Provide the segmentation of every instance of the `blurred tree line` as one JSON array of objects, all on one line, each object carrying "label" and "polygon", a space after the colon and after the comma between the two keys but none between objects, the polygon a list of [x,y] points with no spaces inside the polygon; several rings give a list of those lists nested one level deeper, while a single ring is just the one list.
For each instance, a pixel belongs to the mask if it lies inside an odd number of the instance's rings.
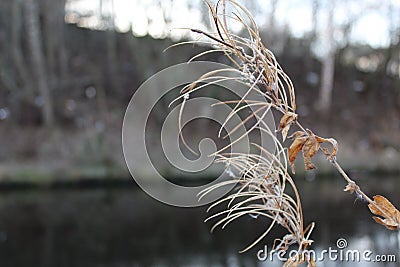
[{"label": "blurred tree line", "polygon": [[[189,45],[171,49],[165,52],[163,50],[179,40],[163,29],[163,34],[155,36],[149,31],[139,38],[130,31],[120,31],[115,23],[116,19],[112,11],[106,9],[115,0],[98,0],[97,9],[81,12],[66,9],[67,4],[83,0],[1,0],[0,5],[0,139],[7,140],[0,151],[0,160],[5,164],[16,159],[17,165],[16,170],[21,170],[19,162],[25,160],[43,168],[61,168],[66,170],[80,168],[78,164],[106,166],[116,164],[125,170],[120,148],[120,133],[124,111],[132,95],[144,80],[163,68],[186,61],[196,54],[209,48],[201,45]],[[368,10],[376,8],[377,2],[371,1],[370,5],[360,5],[359,16],[353,16],[351,20],[339,23],[333,20],[335,7],[341,0],[330,1],[308,0],[312,8],[312,29],[302,36],[293,36],[288,25],[279,21],[279,0],[268,0],[269,14],[260,9],[260,2],[243,0],[256,17],[266,17],[263,23],[259,24],[263,41],[276,55],[280,63],[292,79],[297,90],[298,112],[304,124],[309,124],[322,135],[328,134],[343,140],[343,135],[351,135],[346,141],[353,144],[355,149],[363,148],[393,149],[388,151],[399,156],[400,146],[400,44],[398,14],[387,5],[388,16],[391,20],[391,41],[387,47],[376,48],[352,42],[350,38],[351,27]],[[155,5],[161,10],[165,10],[165,5],[179,2],[190,12],[199,8],[200,1],[188,1],[138,0],[137,2]],[[214,52],[199,59],[227,63],[222,55]],[[204,27],[208,27],[207,6],[203,4],[200,10]],[[171,26],[173,16],[166,11],[162,17],[165,27]],[[169,111],[162,107],[155,116],[159,123]],[[149,29],[154,27],[155,20],[151,12],[146,12]],[[325,52],[319,54],[315,52],[318,46],[324,48]],[[181,40],[195,37],[183,34]],[[155,89],[148,94],[159,94]],[[96,27],[87,27],[95,21]]]},{"label": "blurred tree line", "polygon": [[[135,89],[147,78],[159,70],[172,64],[186,61],[188,57],[206,49],[199,47],[186,47],[179,49],[179,53],[162,53],[164,49],[173,43],[170,39],[155,40],[149,36],[136,38],[130,33],[120,33],[115,31],[112,15],[100,13],[101,30],[90,30],[65,23],[65,10],[66,0],[5,0],[0,3],[0,89],[0,105],[3,122],[23,126],[33,125],[53,127],[67,125],[72,122],[78,125],[85,113],[97,113],[98,117],[104,120],[109,106],[124,108]],[[84,100],[95,99],[95,106],[92,105]],[[88,14],[79,14],[83,19]],[[99,0],[100,4],[107,1]]]},{"label": "blurred tree line", "polygon": [[50,126],[54,124],[54,103],[52,95],[52,90],[68,79],[68,62],[65,45],[65,33],[64,12],[65,0],[45,1],[38,1],[34,0],[16,1],[1,1],[0,6],[0,17],[1,23],[0,36],[1,40],[0,51],[1,55],[0,64],[1,70],[0,74],[2,101],[1,105],[9,107],[9,111],[17,121],[24,122],[24,116],[35,116],[29,112],[32,106],[41,107],[42,111],[40,118],[46,124]]},{"label": "blurred tree line", "polygon": [[[32,124],[50,126],[77,125],[85,113],[94,112],[104,120],[112,107],[124,107],[137,86],[147,77],[166,66],[185,61],[196,53],[207,48],[202,47],[185,46],[162,54],[162,50],[174,42],[168,38],[155,40],[148,35],[144,37],[135,37],[130,33],[117,32],[114,24],[115,18],[113,12],[103,12],[102,4],[114,3],[108,0],[99,0],[99,12],[66,14],[65,7],[68,0],[3,0],[0,4],[0,89],[0,119],[11,124],[24,125]],[[277,12],[278,0],[268,1],[270,13],[265,23],[260,25],[263,40],[278,57],[289,73],[298,88],[297,93],[305,96],[299,112],[312,115],[314,110],[326,116],[335,112],[341,112],[343,117],[350,117],[343,110],[355,110],[359,107],[361,113],[386,114],[391,114],[398,120],[400,105],[399,86],[400,64],[400,36],[398,16],[390,1],[386,5],[391,27],[391,41],[388,47],[376,49],[351,42],[349,34],[354,23],[366,12],[377,7],[381,3],[372,1],[360,6],[359,12],[348,20],[339,24],[334,21],[335,5],[342,0],[327,1],[309,0],[312,7],[312,29],[302,37],[293,37],[285,25],[279,25]],[[99,21],[101,30],[91,30],[77,26],[80,19],[91,19],[95,17]],[[322,23],[325,25],[323,30],[325,53],[317,56],[313,50],[322,37],[316,26]],[[244,1],[257,18],[260,11],[258,2]],[[76,24],[69,24],[65,22],[66,15],[74,15],[76,20]],[[375,111],[366,111],[362,108],[367,104],[379,106]],[[188,10],[199,7],[193,3],[186,1]],[[153,4],[162,8],[165,2],[156,0]],[[164,14],[165,26],[169,23],[172,17]],[[328,12],[328,16],[320,16],[323,6]],[[203,16],[204,24],[207,25],[207,16]],[[207,8],[204,4],[201,12],[205,13]],[[336,35],[342,36],[339,43]],[[395,129],[400,126],[394,121]],[[336,95],[332,101],[332,92]],[[212,59],[219,60],[217,55]]]}]

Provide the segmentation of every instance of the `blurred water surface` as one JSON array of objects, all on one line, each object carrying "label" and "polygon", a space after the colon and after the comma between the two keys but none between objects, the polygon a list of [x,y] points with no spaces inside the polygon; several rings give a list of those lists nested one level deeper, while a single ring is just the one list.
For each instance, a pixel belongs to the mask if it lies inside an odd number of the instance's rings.
[{"label": "blurred water surface", "polygon": [[[25,190],[3,191],[0,195],[0,267],[66,266],[79,267],[102,266],[106,267],[145,266],[282,266],[278,261],[261,261],[257,260],[257,252],[266,245],[270,247],[274,237],[281,237],[284,233],[277,228],[268,239],[263,241],[255,248],[244,254],[237,253],[255,239],[267,225],[266,221],[245,217],[223,230],[210,234],[209,230],[212,224],[203,222],[207,215],[205,207],[187,209],[168,206],[157,202],[142,192],[132,182],[131,186],[121,186],[112,188],[98,187],[89,189]],[[313,248],[318,252],[329,247],[336,248],[336,239],[345,238],[349,249],[370,250],[375,254],[394,254],[399,263],[398,241],[397,235],[374,223],[366,206],[352,196],[342,191],[345,184],[337,177],[328,177],[311,181],[302,180],[298,182],[304,207],[305,224],[315,220],[317,224],[312,236],[315,241]],[[400,200],[396,192],[400,185],[398,177],[387,178],[371,177],[359,180],[369,194],[380,193],[387,196],[395,204],[400,204]],[[328,261],[318,266],[399,266],[398,263],[377,263]]]}]

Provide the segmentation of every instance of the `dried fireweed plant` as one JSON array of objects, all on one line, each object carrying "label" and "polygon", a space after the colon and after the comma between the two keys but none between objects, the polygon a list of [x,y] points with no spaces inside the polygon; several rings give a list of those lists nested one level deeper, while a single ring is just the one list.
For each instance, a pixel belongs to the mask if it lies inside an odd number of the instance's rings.
[{"label": "dried fireweed plant", "polygon": [[[275,148],[271,151],[255,144],[260,153],[224,153],[224,148],[215,153],[216,161],[226,164],[231,180],[222,182],[203,191],[198,195],[201,199],[217,188],[235,183],[236,187],[229,195],[211,205],[208,210],[225,203],[227,208],[210,216],[207,220],[219,219],[211,229],[219,227],[223,228],[235,219],[248,215],[255,217],[263,216],[270,219],[270,223],[265,232],[242,251],[247,251],[268,235],[274,225],[278,225],[287,230],[287,234],[274,242],[274,250],[288,250],[289,246],[296,245],[300,256],[313,241],[309,238],[315,223],[304,226],[300,197],[294,181],[287,170],[289,164],[294,175],[294,162],[298,154],[302,152],[306,171],[317,168],[311,161],[319,150],[348,183],[344,190],[354,194],[367,203],[375,221],[391,230],[400,230],[400,213],[384,196],[376,195],[371,200],[346,173],[336,160],[338,145],[335,139],[321,137],[302,126],[296,113],[296,102],[294,86],[275,58],[274,54],[263,45],[257,26],[249,11],[234,0],[220,0],[214,5],[207,0],[215,32],[207,32],[197,29],[189,29],[198,34],[200,39],[178,44],[197,43],[211,43],[215,48],[197,55],[192,60],[211,52],[223,52],[233,65],[233,69],[227,69],[212,71],[202,76],[196,81],[182,89],[182,100],[181,113],[190,93],[220,81],[233,79],[223,74],[229,72],[239,74],[236,81],[247,86],[248,93],[252,91],[263,96],[265,101],[250,100],[247,92],[241,99],[228,101],[223,103],[234,105],[233,112],[226,118],[227,122],[232,116],[245,108],[256,107],[256,110],[245,119],[242,124],[251,119],[256,120],[255,124],[247,133],[256,129],[265,133],[273,139]],[[278,129],[272,129],[261,119],[271,108],[282,114]],[[285,266],[297,266],[305,262],[311,266],[316,265],[312,258],[294,257],[285,262]],[[247,33],[245,37],[236,35],[230,31],[229,22],[241,23]],[[285,148],[282,144],[287,138],[293,140],[289,148]],[[282,136],[281,140],[275,137],[275,131],[280,131]],[[288,134],[292,126],[298,128],[289,137]],[[232,11],[230,14],[226,13],[228,4]]]}]

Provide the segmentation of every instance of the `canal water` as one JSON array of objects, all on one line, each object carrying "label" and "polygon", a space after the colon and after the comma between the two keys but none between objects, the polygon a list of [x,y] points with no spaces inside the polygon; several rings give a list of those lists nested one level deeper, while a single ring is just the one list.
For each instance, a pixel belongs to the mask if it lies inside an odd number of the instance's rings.
[{"label": "canal water", "polygon": [[[281,237],[286,233],[278,227],[254,249],[242,254],[237,252],[252,242],[267,226],[268,221],[245,216],[223,230],[218,229],[212,235],[209,230],[213,223],[203,222],[207,216],[206,207],[192,208],[177,208],[160,203],[143,193],[132,181],[119,186],[78,187],[50,189],[3,190],[0,194],[0,267],[77,267],[192,266],[282,266],[278,259],[266,259],[260,258],[264,251],[270,249],[274,238]],[[305,223],[316,222],[316,227],[312,235],[314,242],[313,247],[318,257],[324,249],[338,250],[338,239],[346,243],[341,252],[356,250],[362,252],[371,251],[371,259],[376,255],[394,255],[396,262],[358,261],[350,261],[328,258],[323,262],[319,262],[317,266],[400,266],[398,233],[387,230],[373,221],[366,205],[349,194],[343,191],[345,184],[339,177],[326,177],[309,181],[300,178],[298,185],[302,198],[304,211]],[[398,192],[400,188],[399,177],[364,177],[358,181],[370,195],[380,193],[386,196],[399,207],[400,199]]]}]

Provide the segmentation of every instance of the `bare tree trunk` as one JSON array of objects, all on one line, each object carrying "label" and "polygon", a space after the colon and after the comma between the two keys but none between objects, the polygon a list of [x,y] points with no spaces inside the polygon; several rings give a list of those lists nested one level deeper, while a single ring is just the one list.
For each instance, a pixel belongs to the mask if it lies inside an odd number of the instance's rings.
[{"label": "bare tree trunk", "polygon": [[312,4],[312,28],[308,38],[307,37],[308,50],[309,48],[308,53],[305,59],[305,68],[307,72],[314,71],[314,58],[312,53],[311,48],[314,42],[316,41],[317,37],[317,33],[318,17],[320,6],[319,0],[311,0]]},{"label": "bare tree trunk", "polygon": [[269,24],[268,26],[272,29],[274,30],[275,26],[276,18],[276,12],[278,1],[279,0],[272,0],[270,16],[269,20]]},{"label": "bare tree trunk", "polygon": [[44,14],[44,19],[42,24],[42,28],[43,52],[44,50],[46,55],[45,59],[46,61],[45,63],[47,67],[47,76],[49,88],[53,88],[57,87],[57,77],[56,58],[57,42],[59,35],[58,29],[56,27],[56,22],[54,18],[54,14],[57,10],[55,8],[55,0],[51,1],[45,1]]},{"label": "bare tree trunk", "polygon": [[107,49],[108,69],[108,73],[112,88],[114,90],[117,92],[121,92],[121,85],[119,76],[117,52],[116,44],[117,42],[116,37],[116,33],[112,30],[108,30],[107,35],[107,39],[106,41]]},{"label": "bare tree trunk", "polygon": [[65,43],[65,27],[63,27],[62,30],[62,36],[61,38],[59,59],[60,65],[60,73],[61,85],[65,83],[64,82],[70,79],[68,63],[68,54],[67,49]]},{"label": "bare tree trunk", "polygon": [[64,35],[65,33],[65,24],[64,20],[65,14],[64,10],[65,8],[65,0],[42,0],[44,8],[43,14],[44,16],[43,33],[42,31],[45,47],[44,46],[47,63],[47,74],[49,81],[49,88],[54,89],[59,88],[67,78],[68,74],[68,69]]},{"label": "bare tree trunk", "polygon": [[21,81],[20,88],[22,88],[22,92],[17,92],[18,95],[22,95],[24,97],[29,97],[30,91],[28,88],[28,80],[29,80],[28,76],[28,72],[26,68],[26,64],[24,61],[21,46],[20,40],[21,36],[21,9],[19,1],[12,1],[12,7],[11,40],[12,57],[18,74],[19,80]]},{"label": "bare tree trunk", "polygon": [[28,38],[28,42],[33,64],[33,68],[35,72],[37,79],[37,83],[41,97],[43,98],[43,115],[44,121],[46,126],[54,126],[54,120],[53,105],[49,87],[48,80],[45,63],[45,59],[42,44],[42,39],[41,26],[39,21],[39,17],[38,8],[36,0],[24,0],[23,3],[24,3],[26,20],[26,26]]},{"label": "bare tree trunk", "polygon": [[326,33],[327,37],[327,52],[323,60],[322,68],[321,81],[321,86],[319,98],[317,106],[322,113],[322,115],[327,115],[331,108],[331,102],[333,86],[334,81],[335,61],[335,54],[334,31],[334,20],[333,22],[335,4],[335,0],[330,2],[330,8],[329,13]]},{"label": "bare tree trunk", "polygon": [[320,6],[319,1],[320,0],[312,0],[312,23],[311,38],[311,42],[314,42],[316,39],[317,34],[318,16]]},{"label": "bare tree trunk", "polygon": [[106,18],[108,27],[106,44],[107,48],[108,70],[108,75],[111,83],[112,89],[117,92],[121,92],[121,85],[119,77],[119,73],[117,53],[117,38],[115,30],[114,16],[114,0],[109,0],[109,4],[111,7],[111,14]]}]

